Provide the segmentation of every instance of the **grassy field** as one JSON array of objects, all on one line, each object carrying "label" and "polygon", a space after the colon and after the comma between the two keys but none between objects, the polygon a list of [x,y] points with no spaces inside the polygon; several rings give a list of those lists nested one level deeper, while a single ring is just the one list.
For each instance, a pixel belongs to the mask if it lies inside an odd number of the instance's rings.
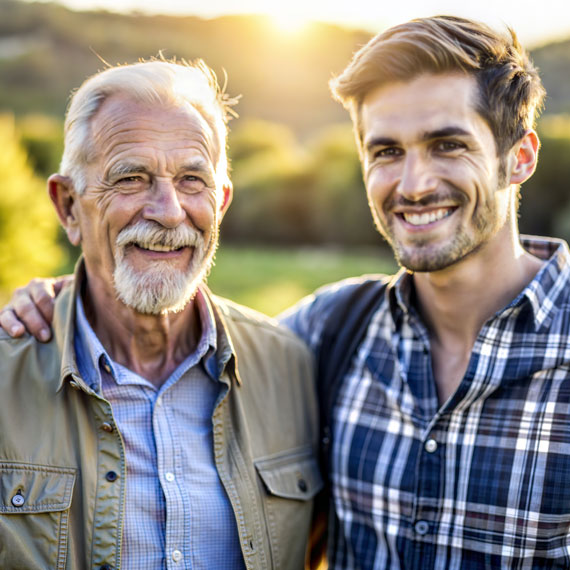
[{"label": "grassy field", "polygon": [[343,251],[331,249],[295,248],[280,249],[232,247],[222,243],[216,259],[216,263],[208,281],[213,292],[271,315],[275,315],[321,285],[347,277],[360,275],[366,273],[392,273],[396,267],[394,260],[382,248],[351,251]]}]

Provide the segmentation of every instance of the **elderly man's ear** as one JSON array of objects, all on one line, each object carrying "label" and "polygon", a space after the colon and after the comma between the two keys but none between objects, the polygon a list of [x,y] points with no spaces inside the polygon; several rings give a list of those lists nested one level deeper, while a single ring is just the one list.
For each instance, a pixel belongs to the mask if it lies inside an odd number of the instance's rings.
[{"label": "elderly man's ear", "polygon": [[220,217],[220,221],[224,216],[228,209],[233,197],[233,186],[231,181],[227,180],[222,187],[222,193],[220,209],[221,216]]},{"label": "elderly man's ear", "polygon": [[48,180],[48,193],[55,207],[59,219],[67,234],[69,240],[73,245],[78,246],[81,241],[81,233],[79,224],[78,209],[78,204],[76,198],[76,193],[70,178],[59,174],[52,174]]}]

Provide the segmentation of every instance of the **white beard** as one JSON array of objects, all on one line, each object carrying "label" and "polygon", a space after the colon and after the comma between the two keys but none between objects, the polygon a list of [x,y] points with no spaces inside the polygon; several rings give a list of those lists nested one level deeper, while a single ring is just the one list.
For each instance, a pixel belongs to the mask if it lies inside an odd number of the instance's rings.
[{"label": "white beard", "polygon": [[[151,222],[145,221],[124,229],[118,234],[116,242],[117,251],[113,276],[115,289],[118,297],[123,303],[140,313],[154,315],[181,311],[194,297],[198,287],[208,274],[212,266],[218,240],[218,232],[213,230],[207,249],[202,234],[187,226],[182,226],[172,229],[168,229]],[[166,261],[152,261],[141,271],[137,271],[129,264],[126,254],[126,248],[135,244],[147,248],[152,245],[168,246],[174,249],[187,246],[194,248],[190,264],[186,272],[173,267]],[[218,228],[215,221],[213,227]]]}]

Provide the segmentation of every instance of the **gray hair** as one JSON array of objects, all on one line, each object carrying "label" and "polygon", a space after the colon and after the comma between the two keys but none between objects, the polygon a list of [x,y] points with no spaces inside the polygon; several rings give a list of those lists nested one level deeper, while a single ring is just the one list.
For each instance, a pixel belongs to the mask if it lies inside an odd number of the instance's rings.
[{"label": "gray hair", "polygon": [[214,154],[216,161],[216,171],[228,181],[228,162],[226,149],[228,128],[227,123],[231,115],[235,115],[231,107],[238,99],[231,99],[219,85],[215,74],[201,59],[192,62],[158,59],[127,65],[111,67],[90,77],[81,86],[72,96],[66,116],[64,130],[64,150],[60,166],[60,173],[71,178],[78,194],[84,192],[86,187],[85,166],[93,158],[94,150],[91,135],[91,121],[106,100],[115,94],[124,94],[141,103],[179,106],[186,102],[190,103],[200,114],[214,133]]}]

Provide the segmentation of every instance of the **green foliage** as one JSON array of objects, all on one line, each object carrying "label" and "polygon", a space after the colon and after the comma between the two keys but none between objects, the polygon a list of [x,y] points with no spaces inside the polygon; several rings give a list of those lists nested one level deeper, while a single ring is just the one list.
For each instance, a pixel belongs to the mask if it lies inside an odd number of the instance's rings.
[{"label": "green foliage", "polygon": [[393,273],[397,266],[389,252],[382,248],[373,248],[350,250],[327,248],[290,248],[234,247],[223,241],[217,254],[216,264],[208,281],[213,292],[271,315],[277,314],[320,286],[341,279],[366,273]]},{"label": "green foliage", "polygon": [[537,169],[532,178],[523,185],[521,190],[522,194],[520,212],[520,228],[523,233],[552,236],[570,240],[570,197],[568,191],[568,182],[570,178],[570,122],[567,117],[561,116],[542,120],[539,126],[539,132],[541,144]]},{"label": "green foliage", "polygon": [[24,117],[17,122],[18,131],[20,135],[21,142],[28,155],[30,163],[36,173],[43,177],[47,177],[52,174],[58,171],[59,164],[63,151],[63,125],[62,121],[45,115],[31,114]]},{"label": "green foliage", "polygon": [[230,151],[233,166],[234,200],[223,226],[223,235],[231,242],[248,242],[306,244],[333,244],[346,245],[377,244],[380,238],[373,229],[351,127],[348,123],[331,126],[321,130],[303,145],[296,140],[292,131],[283,125],[251,120],[240,121],[230,138]]},{"label": "green foliage", "polygon": [[63,259],[62,251],[56,244],[58,223],[45,189],[45,184],[36,177],[26,160],[26,155],[17,138],[13,118],[9,116],[0,116],[0,142],[2,149],[0,156],[0,240],[0,298],[5,300],[9,292],[15,287],[38,275],[49,275],[56,272]]}]

